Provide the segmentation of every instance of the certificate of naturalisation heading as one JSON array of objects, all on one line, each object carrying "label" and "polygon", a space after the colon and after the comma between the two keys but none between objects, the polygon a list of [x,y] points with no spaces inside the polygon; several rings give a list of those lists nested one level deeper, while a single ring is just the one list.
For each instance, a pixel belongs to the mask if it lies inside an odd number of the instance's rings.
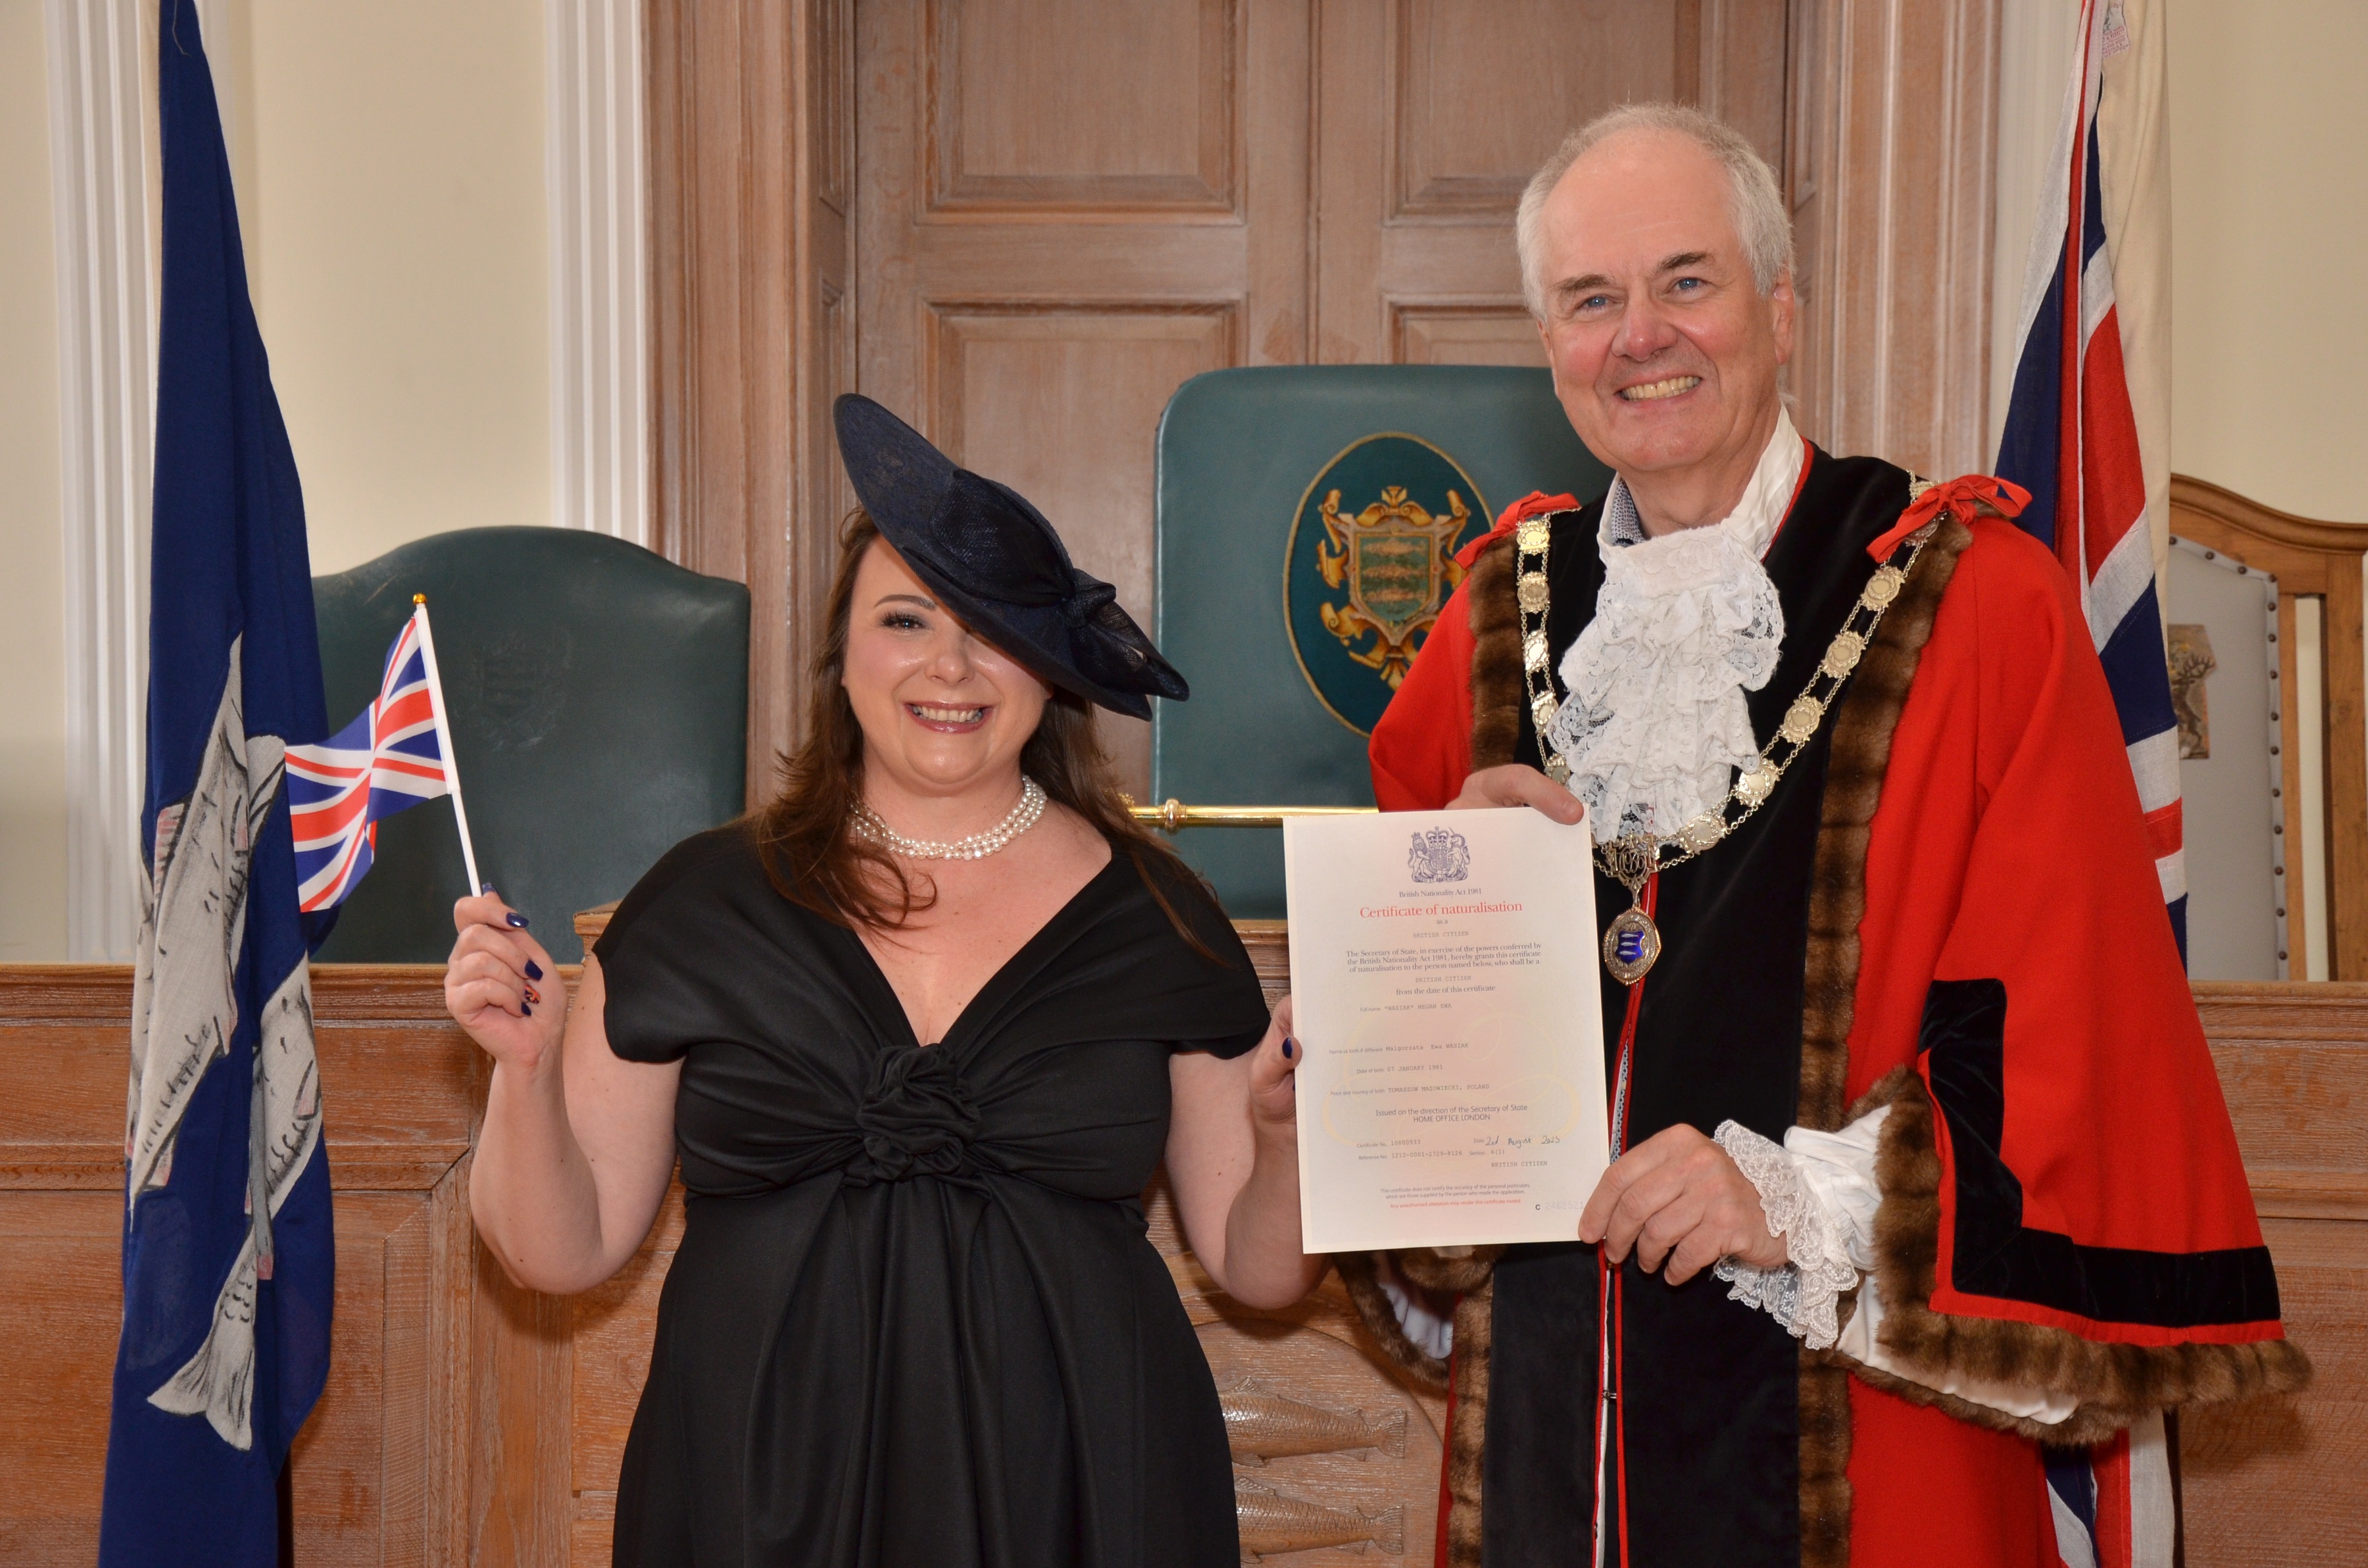
[{"label": "certificate of naturalisation heading", "polygon": [[1296,1072],[1304,1246],[1310,1253],[1574,1239],[1580,1210],[1608,1164],[1603,1042],[1588,830],[1519,808],[1286,819],[1285,855],[1294,1031],[1306,1049]]}]

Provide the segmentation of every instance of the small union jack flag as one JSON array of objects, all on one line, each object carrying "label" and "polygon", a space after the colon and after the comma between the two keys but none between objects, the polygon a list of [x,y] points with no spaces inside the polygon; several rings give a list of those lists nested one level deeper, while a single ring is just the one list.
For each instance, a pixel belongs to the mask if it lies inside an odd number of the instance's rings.
[{"label": "small union jack flag", "polygon": [[426,605],[419,602],[387,653],[380,694],[358,718],[323,744],[288,747],[287,767],[301,909],[309,912],[330,908],[347,897],[372,864],[378,822],[429,799],[452,795],[473,887],[476,876],[464,818],[458,815],[459,790]]}]

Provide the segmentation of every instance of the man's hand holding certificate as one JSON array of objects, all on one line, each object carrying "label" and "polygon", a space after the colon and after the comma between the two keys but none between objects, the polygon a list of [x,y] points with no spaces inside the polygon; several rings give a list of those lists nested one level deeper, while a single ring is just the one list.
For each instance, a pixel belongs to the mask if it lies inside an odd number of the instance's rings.
[{"label": "man's hand holding certificate", "polygon": [[1580,1212],[1609,1163],[1602,1037],[1588,831],[1524,809],[1291,820],[1284,831],[1295,1030],[1311,1047],[1297,1073],[1304,1245],[1309,1253],[1576,1239]]}]

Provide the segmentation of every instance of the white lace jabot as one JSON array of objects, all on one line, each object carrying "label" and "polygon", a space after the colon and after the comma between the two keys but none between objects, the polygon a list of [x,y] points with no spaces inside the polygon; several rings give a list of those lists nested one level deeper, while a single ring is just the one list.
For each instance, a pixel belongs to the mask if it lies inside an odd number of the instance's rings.
[{"label": "white lace jabot", "polygon": [[1762,687],[1773,673],[1784,629],[1779,596],[1759,560],[1784,519],[1807,456],[1805,444],[1780,408],[1778,423],[1736,508],[1720,523],[1647,539],[1624,482],[1615,479],[1607,498],[1598,545],[1607,570],[1593,618],[1562,658],[1559,672],[1568,695],[1546,735],[1570,764],[1570,789],[1587,802],[1600,842],[1638,830],[1668,835],[1717,808],[1731,786],[1734,767],[1758,753],[1743,693]]}]

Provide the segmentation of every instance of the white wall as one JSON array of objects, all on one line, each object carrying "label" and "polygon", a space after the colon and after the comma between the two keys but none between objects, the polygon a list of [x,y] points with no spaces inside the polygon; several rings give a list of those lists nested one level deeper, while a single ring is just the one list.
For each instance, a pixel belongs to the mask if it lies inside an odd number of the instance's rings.
[{"label": "white wall", "polygon": [[0,577],[9,596],[0,613],[0,962],[59,961],[66,956],[64,910],[66,817],[62,598],[58,344],[51,214],[46,48],[40,0],[0,0]]},{"label": "white wall", "polygon": [[2368,153],[2368,5],[2342,0],[2170,0],[2169,38],[2174,239],[2174,466],[2222,484],[2271,506],[2320,518],[2368,522],[2362,433],[2368,422],[2368,183],[2362,158]]},{"label": "white wall", "polygon": [[234,0],[231,41],[252,51],[232,62],[239,100],[233,126],[254,137],[238,160],[254,171],[240,203],[262,327],[303,483],[314,572],[340,572],[415,538],[456,528],[552,521],[549,256],[546,238],[544,7],[539,0]]}]

